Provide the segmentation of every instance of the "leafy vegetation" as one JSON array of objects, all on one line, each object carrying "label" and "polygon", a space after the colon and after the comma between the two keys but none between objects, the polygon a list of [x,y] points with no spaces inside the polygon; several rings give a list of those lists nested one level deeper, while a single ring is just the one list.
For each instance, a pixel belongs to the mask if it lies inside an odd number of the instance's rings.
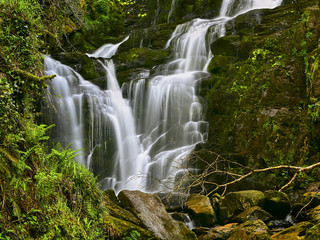
[{"label": "leafy vegetation", "polygon": [[105,21],[109,22],[112,14],[117,15],[117,12],[111,11],[117,1],[83,0],[79,1],[59,0],[0,0],[0,158],[0,239],[116,239],[122,236],[132,239],[140,239],[140,233],[128,223],[128,232],[118,230],[114,223],[119,221],[107,214],[106,204],[103,200],[103,192],[98,188],[97,180],[90,171],[83,166],[73,161],[76,152],[68,148],[62,148],[60,144],[52,147],[49,143],[49,138],[46,134],[53,126],[41,125],[37,124],[40,114],[40,102],[46,85],[45,81],[56,76],[43,76],[43,54],[47,54],[49,44],[54,47],[62,47],[61,40],[69,33],[68,26],[75,29],[88,28],[96,22],[86,23],[93,12],[100,12],[95,18],[106,17]]}]

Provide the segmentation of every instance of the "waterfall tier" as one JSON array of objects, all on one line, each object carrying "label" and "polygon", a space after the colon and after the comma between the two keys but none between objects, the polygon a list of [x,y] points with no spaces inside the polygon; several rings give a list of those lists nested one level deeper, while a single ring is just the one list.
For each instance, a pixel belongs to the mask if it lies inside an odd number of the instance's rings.
[{"label": "waterfall tier", "polygon": [[[261,8],[273,8],[281,4],[281,0],[256,0],[246,1],[224,0],[222,6],[219,17],[211,20],[197,19],[177,26],[166,46],[171,48],[173,57],[168,63],[157,68],[156,74],[152,75],[147,71],[141,73],[137,79],[126,83],[120,88],[117,80],[115,66],[110,58],[115,54],[118,48],[127,38],[118,44],[106,44],[88,57],[99,58],[106,74],[107,89],[102,89],[87,81],[72,69],[49,57],[45,58],[45,69],[47,74],[56,74],[57,76],[49,86],[50,94],[47,101],[54,106],[55,111],[47,114],[57,126],[57,140],[66,145],[71,141],[74,149],[81,149],[78,161],[85,165],[99,176],[102,189],[114,188],[117,192],[122,189],[140,189],[146,191],[155,191],[164,190],[171,187],[179,176],[184,173],[187,162],[187,157],[197,144],[207,141],[208,123],[204,121],[202,105],[197,96],[197,90],[202,79],[209,76],[206,70],[209,63],[213,56],[210,50],[210,44],[217,39],[225,35],[225,24],[238,15],[250,10]],[[172,8],[176,6],[173,1]]]}]

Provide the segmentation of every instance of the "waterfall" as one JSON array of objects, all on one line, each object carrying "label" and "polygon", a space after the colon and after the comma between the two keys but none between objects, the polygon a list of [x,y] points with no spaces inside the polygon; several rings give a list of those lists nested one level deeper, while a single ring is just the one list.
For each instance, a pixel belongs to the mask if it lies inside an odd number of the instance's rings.
[{"label": "waterfall", "polygon": [[225,35],[225,24],[236,16],[249,10],[261,8],[273,8],[281,4],[281,0],[257,0],[247,1],[223,0],[219,18],[207,20],[203,19],[195,19],[191,21],[177,26],[165,47],[171,47],[174,56],[167,64],[156,67],[156,73],[150,76],[150,71],[142,71],[135,80],[126,83],[120,88],[117,80],[115,66],[110,58],[115,54],[118,48],[127,38],[117,44],[106,44],[88,57],[99,58],[99,62],[105,71],[107,84],[107,89],[101,89],[88,81],[72,69],[49,57],[45,58],[45,70],[47,75],[56,74],[57,76],[49,85],[47,102],[54,106],[55,112],[46,113],[57,126],[57,134],[56,139],[66,146],[69,142],[73,143],[73,148],[81,150],[77,160],[86,166],[99,176],[101,188],[105,189],[112,188],[118,191],[122,189],[139,189],[150,192],[164,190],[173,186],[175,180],[185,173],[184,167],[187,163],[186,159],[196,145],[207,140],[208,124],[203,118],[203,110],[197,94],[197,89],[202,79],[209,76],[206,70],[210,61],[213,56],[210,50],[210,43]]}]

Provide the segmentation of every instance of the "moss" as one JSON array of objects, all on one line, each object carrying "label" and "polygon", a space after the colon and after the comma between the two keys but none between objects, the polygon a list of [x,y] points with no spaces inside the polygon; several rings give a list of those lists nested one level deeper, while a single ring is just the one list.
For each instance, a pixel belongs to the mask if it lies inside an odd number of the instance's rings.
[{"label": "moss", "polygon": [[297,224],[284,230],[273,235],[272,234],[272,239],[282,240],[283,239],[298,239],[304,236],[305,235],[307,230],[312,227],[312,224],[309,222],[301,222]]},{"label": "moss", "polygon": [[[210,127],[209,134],[208,146],[221,154],[230,153],[232,159],[256,168],[262,168],[282,164],[299,165],[312,163],[313,156],[317,156],[317,145],[318,141],[314,134],[317,125],[310,125],[310,119],[308,111],[316,118],[318,113],[317,101],[310,103],[308,93],[316,93],[318,79],[317,75],[318,47],[307,40],[312,38],[315,43],[320,36],[314,37],[313,27],[318,26],[319,7],[308,8],[304,17],[286,5],[277,9],[260,11],[262,17],[260,22],[248,22],[250,16],[256,14],[254,11],[235,19],[233,24],[235,35],[220,39],[211,46],[217,59],[213,58],[209,66],[212,77],[203,83],[202,95],[206,101],[206,112]],[[267,177],[268,181],[276,181],[276,186],[284,183],[286,178],[290,177],[290,173],[285,172],[281,174],[277,173],[272,177]],[[246,30],[249,25],[254,27],[254,33]],[[258,181],[255,187],[260,187]],[[302,182],[296,182],[298,186]]]}]

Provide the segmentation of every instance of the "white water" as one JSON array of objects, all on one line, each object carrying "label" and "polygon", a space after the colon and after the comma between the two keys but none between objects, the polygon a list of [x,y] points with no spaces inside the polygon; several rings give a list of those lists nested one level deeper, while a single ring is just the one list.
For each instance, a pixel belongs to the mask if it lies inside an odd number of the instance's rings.
[{"label": "white water", "polygon": [[[166,46],[172,47],[174,55],[173,60],[158,69],[157,74],[150,78],[148,71],[142,72],[136,80],[125,84],[123,90],[128,99],[124,99],[116,77],[115,67],[111,59],[100,63],[105,68],[108,89],[102,90],[93,84],[85,80],[78,74],[70,68],[48,57],[44,60],[47,74],[58,74],[49,89],[57,98],[50,97],[49,101],[53,103],[59,114],[56,121],[59,134],[58,139],[65,144],[72,141],[74,149],[83,148],[79,161],[91,169],[100,176],[102,189],[112,188],[118,191],[122,189],[140,189],[146,191],[157,191],[172,187],[176,178],[184,174],[184,167],[187,163],[186,158],[198,143],[205,142],[207,138],[208,124],[203,119],[202,107],[197,96],[197,85],[203,78],[208,76],[206,69],[212,57],[209,44],[225,34],[225,24],[240,13],[259,8],[273,8],[281,4],[280,0],[240,1],[224,0],[219,17],[211,20],[197,19],[177,26]],[[107,44],[88,56],[96,58],[111,58],[125,39],[117,45]]]}]

